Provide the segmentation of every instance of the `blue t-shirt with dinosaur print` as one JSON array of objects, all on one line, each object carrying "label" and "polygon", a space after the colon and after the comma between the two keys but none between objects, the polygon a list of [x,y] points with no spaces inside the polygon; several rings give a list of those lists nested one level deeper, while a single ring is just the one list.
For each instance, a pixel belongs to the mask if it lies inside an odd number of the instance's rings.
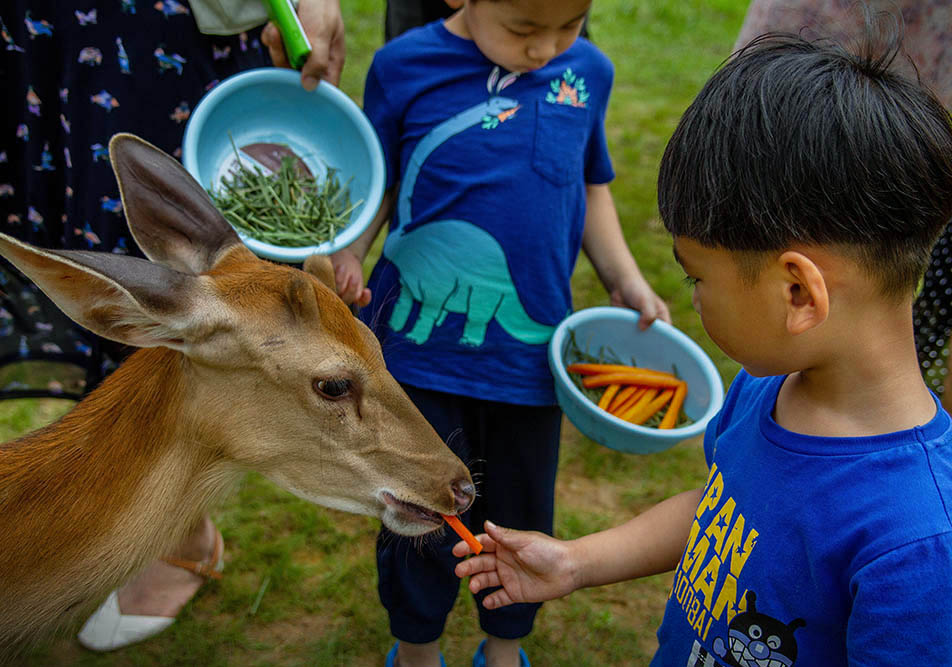
[{"label": "blue t-shirt with dinosaur print", "polygon": [[415,386],[487,400],[530,405],[554,405],[555,397],[546,359],[547,344],[556,325],[572,311],[570,280],[580,249],[584,225],[586,184],[606,184],[615,177],[606,145],[604,118],[614,73],[610,61],[584,38],[540,70],[519,74],[510,73],[488,60],[471,41],[451,34],[440,20],[406,33],[377,51],[366,81],[364,107],[381,140],[388,168],[388,186],[397,186],[395,208],[380,260],[368,281],[374,300],[361,314],[380,338],[388,368],[399,381]]},{"label": "blue t-shirt with dinosaur print", "polygon": [[866,437],[820,437],[791,432],[778,425],[772,415],[784,377],[754,378],[742,370],[731,386],[720,414],[707,427],[704,446],[710,472],[673,584],[658,636],[660,646],[651,667],[891,667],[911,665],[949,665],[952,657],[952,421],[936,399],[936,414],[929,422],[911,429]]}]

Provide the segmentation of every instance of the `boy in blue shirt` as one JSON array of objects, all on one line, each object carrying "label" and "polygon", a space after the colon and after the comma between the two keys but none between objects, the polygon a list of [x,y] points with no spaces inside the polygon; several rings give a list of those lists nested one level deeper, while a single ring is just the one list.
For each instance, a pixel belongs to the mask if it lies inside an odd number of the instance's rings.
[{"label": "boy in blue shirt", "polygon": [[[675,570],[653,666],[666,667],[816,667],[948,664],[952,649],[952,434],[949,416],[922,382],[913,342],[912,301],[932,245],[952,214],[952,130],[948,113],[927,89],[889,70],[899,45],[856,57],[827,42],[810,43],[791,35],[767,35],[742,50],[717,72],[687,111],[667,147],[659,176],[659,207],[679,262],[694,285],[693,302],[710,337],[743,367],[703,441],[710,472],[706,486],[667,499],[623,525],[569,542],[486,523],[485,552],[456,567],[474,592],[495,589],[482,602],[492,610],[513,602],[550,600],[580,588]],[[464,542],[454,552],[469,553]]]},{"label": "boy in blue shirt", "polygon": [[[604,121],[613,75],[611,62],[579,34],[592,0],[467,0],[451,18],[407,32],[377,52],[366,81],[364,108],[380,137],[388,167],[388,197],[372,228],[334,258],[339,291],[344,301],[371,302],[363,315],[380,339],[388,367],[436,430],[474,471],[480,481],[477,501],[464,520],[478,526],[490,515],[522,528],[551,533],[561,418],[546,357],[547,343],[556,325],[572,310],[570,279],[580,248],[586,251],[616,305],[641,309],[645,326],[657,317],[669,319],[666,306],[645,281],[625,243],[608,185],[614,175],[606,144]],[[379,592],[390,618],[391,633],[398,639],[386,663],[410,667],[441,664],[438,641],[459,590],[451,533],[422,545],[384,533],[378,543]],[[476,651],[475,664],[514,665],[529,663],[518,641],[530,632],[538,604],[497,611],[479,608],[481,626],[489,638]],[[389,214],[393,214],[381,257],[364,289],[360,264]]]}]

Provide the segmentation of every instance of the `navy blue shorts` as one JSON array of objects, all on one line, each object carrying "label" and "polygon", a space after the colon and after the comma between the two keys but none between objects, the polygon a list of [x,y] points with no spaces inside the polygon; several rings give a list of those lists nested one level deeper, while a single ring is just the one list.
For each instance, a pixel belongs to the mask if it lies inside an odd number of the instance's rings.
[{"label": "navy blue shorts", "polygon": [[[558,461],[562,412],[557,406],[526,406],[487,401],[403,385],[408,395],[440,436],[469,467],[477,486],[477,498],[471,509],[463,515],[463,521],[476,533],[480,532],[485,518],[505,527],[552,533],[554,509],[554,490]],[[389,613],[392,636],[409,643],[428,643],[441,637],[447,617],[455,602],[461,582],[452,571],[459,560],[451,554],[451,548],[460,539],[448,528],[441,540],[432,535],[423,540],[402,538],[383,528],[377,539],[378,587],[381,601]],[[481,629],[489,635],[509,639],[522,638],[530,633],[539,604],[519,604],[490,611],[477,604]]]}]

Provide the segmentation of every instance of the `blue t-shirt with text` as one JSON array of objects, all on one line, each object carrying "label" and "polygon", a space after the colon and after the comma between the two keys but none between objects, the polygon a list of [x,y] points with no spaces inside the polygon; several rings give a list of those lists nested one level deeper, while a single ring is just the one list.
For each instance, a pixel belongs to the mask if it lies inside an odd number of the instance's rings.
[{"label": "blue t-shirt with text", "polygon": [[928,423],[908,430],[868,437],[815,437],[792,432],[780,427],[771,416],[784,377],[754,378],[742,371],[732,384],[722,410],[706,431],[705,447],[710,473],[673,585],[658,636],[660,647],[651,664],[655,667],[894,667],[898,665],[943,665],[952,663],[952,435],[949,416],[936,401],[937,413]]}]

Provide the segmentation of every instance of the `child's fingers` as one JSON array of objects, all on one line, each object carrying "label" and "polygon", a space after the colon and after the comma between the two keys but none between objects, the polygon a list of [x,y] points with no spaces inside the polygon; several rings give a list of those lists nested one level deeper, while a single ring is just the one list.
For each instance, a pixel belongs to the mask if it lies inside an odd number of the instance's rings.
[{"label": "child's fingers", "polygon": [[493,588],[501,586],[500,578],[496,570],[479,573],[471,577],[468,586],[470,592],[474,594],[486,588]]},{"label": "child's fingers", "polygon": [[484,597],[482,604],[487,609],[495,609],[512,604],[514,601],[504,589],[500,589]]},{"label": "child's fingers", "polygon": [[[496,559],[495,555],[488,547],[485,541],[483,541],[484,549],[480,555],[471,557],[465,560],[460,561],[455,567],[454,572],[460,578],[477,575],[484,572],[494,572],[496,568]],[[471,548],[463,542],[456,544],[453,549],[453,554],[457,556],[464,556],[471,553]],[[479,537],[485,537],[484,534]]]},{"label": "child's fingers", "polygon": [[372,298],[372,294],[371,289],[363,288],[359,297],[357,300],[357,305],[361,307],[367,306],[370,302]]},{"label": "child's fingers", "polygon": [[[473,554],[473,549],[464,539],[454,545],[452,549],[452,554],[457,557],[462,557]],[[482,544],[483,548],[482,554],[489,552],[494,552],[496,548],[495,543],[487,534],[483,533],[475,536],[478,541]],[[478,559],[472,558],[462,562],[470,563]]]}]

